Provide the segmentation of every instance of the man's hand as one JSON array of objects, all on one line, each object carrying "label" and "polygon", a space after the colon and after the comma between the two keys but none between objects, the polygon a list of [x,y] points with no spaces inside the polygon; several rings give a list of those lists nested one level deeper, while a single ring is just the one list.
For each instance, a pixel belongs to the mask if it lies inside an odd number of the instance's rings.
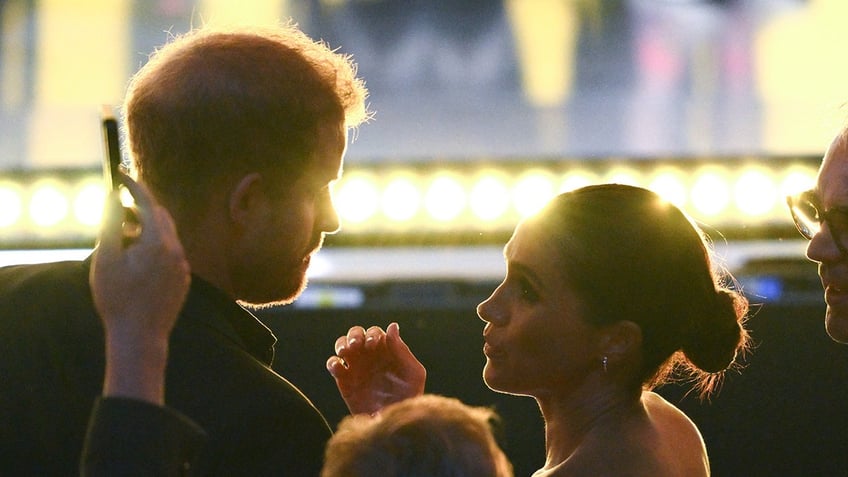
[{"label": "man's hand", "polygon": [[190,283],[190,269],[170,214],[158,204],[147,189],[123,174],[121,180],[135,198],[136,207],[133,211],[135,223],[125,223],[125,213],[117,192],[113,191],[108,197],[98,244],[93,256],[89,279],[94,303],[105,329],[107,366],[103,394],[136,398],[162,404],[164,400],[164,371],[167,358],[169,336],[184,302]]},{"label": "man's hand", "polygon": [[415,357],[400,337],[398,323],[391,323],[384,332],[380,327],[372,326],[367,331],[361,326],[352,327],[346,335],[338,338],[335,344],[336,355],[329,358],[327,362],[327,368],[335,380],[342,397],[352,414],[364,413],[373,414],[389,404],[423,394],[426,378],[426,369]]}]

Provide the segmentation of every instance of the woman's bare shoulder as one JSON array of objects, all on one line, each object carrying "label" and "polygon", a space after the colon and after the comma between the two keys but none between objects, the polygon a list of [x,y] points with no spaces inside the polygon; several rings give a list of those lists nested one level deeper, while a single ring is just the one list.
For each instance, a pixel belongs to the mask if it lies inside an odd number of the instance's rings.
[{"label": "woman's bare shoulder", "polygon": [[657,440],[655,444],[661,459],[669,463],[674,462],[687,475],[709,475],[709,467],[706,448],[701,434],[694,422],[684,413],[661,396],[652,392],[643,392],[642,401],[646,411],[650,425],[656,432]]},{"label": "woman's bare shoulder", "polygon": [[702,444],[703,441],[700,433],[693,421],[684,413],[661,396],[653,392],[647,391],[642,393],[641,400],[650,424],[660,432],[663,437],[670,433],[679,439],[684,439],[688,443],[695,441]]},{"label": "woman's bare shoulder", "polygon": [[705,447],[700,433],[695,425],[684,413],[655,393],[645,392],[642,397],[642,412],[617,424],[614,429],[599,429],[596,434],[586,439],[580,447],[568,460],[549,472],[537,474],[547,477],[563,477],[585,475],[601,476],[654,477],[705,477],[710,474]]}]

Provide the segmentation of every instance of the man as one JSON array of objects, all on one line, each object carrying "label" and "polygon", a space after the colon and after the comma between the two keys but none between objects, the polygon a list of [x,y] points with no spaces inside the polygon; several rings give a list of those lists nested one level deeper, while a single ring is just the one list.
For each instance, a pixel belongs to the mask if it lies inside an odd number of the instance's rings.
[{"label": "man", "polygon": [[[339,228],[330,187],[340,177],[348,130],[366,119],[365,88],[349,59],[312,40],[291,25],[276,28],[220,31],[201,28],[175,39],[155,53],[131,81],[123,107],[128,143],[137,177],[173,219],[191,276],[191,285],[169,341],[153,341],[169,348],[164,402],[204,428],[207,438],[192,471],[194,475],[318,475],[324,446],[331,432],[323,416],[296,387],[270,369],[276,337],[240,304],[289,303],[302,291],[311,255],[320,248],[324,235]],[[74,475],[77,471],[89,414],[102,389],[104,377],[104,337],[110,354],[130,355],[143,349],[120,346],[131,341],[104,334],[89,288],[90,260],[0,269],[0,378],[3,384],[0,394],[0,475]],[[154,274],[140,293],[157,304],[171,283]],[[112,409],[127,405],[107,387],[103,405]],[[140,325],[129,332],[146,333]]]},{"label": "man", "polygon": [[[164,379],[168,353],[168,338],[190,285],[189,267],[169,214],[155,200],[144,186],[127,177],[121,179],[136,199],[135,211],[141,232],[125,241],[121,223],[122,209],[116,192],[110,196],[98,247],[93,255],[90,278],[94,303],[106,330],[106,369],[102,399],[96,403],[81,462],[82,477],[122,475],[133,476],[175,476],[188,474],[205,438],[204,430],[165,404]],[[328,442],[321,476],[426,475],[512,476],[512,466],[496,442],[491,423],[498,419],[493,410],[467,406],[455,399],[434,395],[422,395],[386,406],[374,417],[364,414],[349,416],[340,423],[338,432]],[[280,469],[280,475],[286,475],[286,469]]]},{"label": "man", "polygon": [[810,242],[807,248],[807,258],[819,264],[818,270],[824,289],[824,296],[827,307],[825,318],[825,328],[830,337],[837,342],[848,344],[848,129],[844,129],[833,141],[827,151],[819,171],[816,188],[788,198],[793,218],[799,230]]}]

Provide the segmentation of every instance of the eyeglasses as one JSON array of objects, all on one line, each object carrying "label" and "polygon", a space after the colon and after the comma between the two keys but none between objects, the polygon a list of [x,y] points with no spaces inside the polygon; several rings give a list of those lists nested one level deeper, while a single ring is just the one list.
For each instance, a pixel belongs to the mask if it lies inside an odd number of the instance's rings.
[{"label": "eyeglasses", "polygon": [[831,237],[843,256],[848,256],[848,207],[833,207],[824,211],[816,192],[811,190],[787,197],[787,202],[796,227],[803,237],[810,240],[821,231],[822,223],[827,224]]}]

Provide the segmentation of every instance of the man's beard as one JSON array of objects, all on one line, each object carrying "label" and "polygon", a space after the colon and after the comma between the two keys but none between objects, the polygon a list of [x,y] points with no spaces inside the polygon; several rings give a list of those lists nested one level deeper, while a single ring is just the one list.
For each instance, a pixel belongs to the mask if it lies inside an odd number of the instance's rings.
[{"label": "man's beard", "polygon": [[303,292],[306,288],[308,280],[305,274],[295,277],[290,276],[286,281],[285,286],[281,286],[274,290],[266,293],[250,293],[237,301],[240,305],[253,309],[258,310],[288,305],[295,301]]}]

